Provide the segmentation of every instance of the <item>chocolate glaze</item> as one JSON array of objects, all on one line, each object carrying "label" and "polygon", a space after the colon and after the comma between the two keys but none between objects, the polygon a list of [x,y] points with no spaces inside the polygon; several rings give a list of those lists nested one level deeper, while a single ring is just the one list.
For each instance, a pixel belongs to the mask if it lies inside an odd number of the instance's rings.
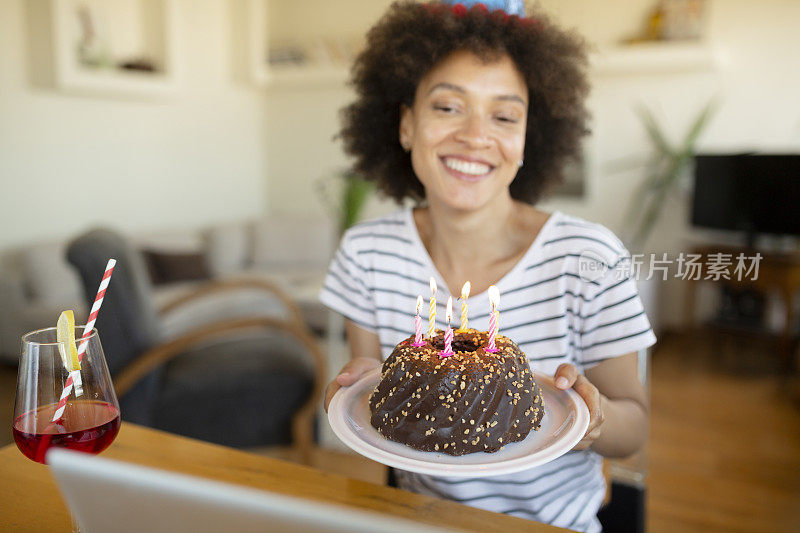
[{"label": "chocolate glaze", "polygon": [[443,348],[443,332],[439,329],[433,339],[427,339],[423,347],[413,347],[414,336],[400,342],[383,365],[381,381],[370,396],[371,424],[385,437],[423,451],[435,451],[456,456],[481,451],[494,453],[508,443],[523,440],[532,429],[538,429],[544,412],[544,403],[541,390],[534,382],[527,358],[513,341],[501,335],[496,338],[497,353],[487,352],[488,334],[474,329],[454,332],[453,356],[441,358],[439,353]]}]

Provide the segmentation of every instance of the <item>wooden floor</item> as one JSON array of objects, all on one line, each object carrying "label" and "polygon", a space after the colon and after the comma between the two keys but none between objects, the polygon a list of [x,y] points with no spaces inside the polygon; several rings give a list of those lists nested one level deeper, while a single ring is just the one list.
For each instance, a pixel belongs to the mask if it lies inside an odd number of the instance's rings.
[{"label": "wooden floor", "polygon": [[793,392],[792,381],[788,379],[774,345],[740,338],[719,339],[708,333],[691,339],[675,337],[664,339],[653,357],[651,400],[651,436],[649,445],[648,524],[651,532],[731,531],[800,532],[800,407]]},{"label": "wooden floor", "polygon": [[[652,533],[730,531],[800,532],[800,405],[792,394],[774,346],[763,341],[740,339],[720,341],[710,334],[691,337],[665,336],[653,356],[651,378],[652,410],[648,478],[648,528]],[[321,453],[314,462],[317,468],[379,482],[384,472],[374,464],[355,456],[343,461],[340,455]],[[11,441],[10,423],[16,371],[0,367],[0,445]]]}]

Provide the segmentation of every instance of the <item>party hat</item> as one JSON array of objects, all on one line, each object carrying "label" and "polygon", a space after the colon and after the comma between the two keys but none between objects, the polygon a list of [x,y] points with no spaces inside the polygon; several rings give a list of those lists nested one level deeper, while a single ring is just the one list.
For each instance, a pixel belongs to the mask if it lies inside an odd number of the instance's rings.
[{"label": "party hat", "polygon": [[510,15],[515,15],[523,18],[526,16],[525,12],[525,8],[523,0],[484,0],[480,1],[468,0],[444,0],[444,3],[453,6],[457,4],[461,4],[468,8],[470,8],[477,4],[482,4],[490,11],[501,10]]}]

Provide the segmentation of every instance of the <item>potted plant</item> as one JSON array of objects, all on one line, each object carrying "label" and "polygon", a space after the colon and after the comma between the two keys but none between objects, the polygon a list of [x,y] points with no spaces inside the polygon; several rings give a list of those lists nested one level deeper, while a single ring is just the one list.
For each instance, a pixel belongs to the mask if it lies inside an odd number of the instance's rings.
[{"label": "potted plant", "polygon": [[629,243],[631,250],[641,251],[659,219],[666,201],[687,178],[694,154],[698,138],[708,123],[716,107],[714,101],[710,101],[701,111],[694,120],[681,141],[676,144],[671,144],[650,110],[641,106],[637,111],[653,148],[652,154],[647,164],[646,177],[630,201],[626,218],[626,226],[634,229]]},{"label": "potted plant", "polygon": [[[645,178],[631,199],[627,210],[625,228],[632,228],[627,244],[632,253],[642,253],[649,237],[659,220],[667,200],[671,197],[687,182],[698,139],[710,120],[716,107],[715,101],[711,100],[694,119],[684,136],[678,143],[672,144],[650,110],[645,107],[638,108],[637,112],[642,122],[653,149],[652,153],[646,165],[646,174]],[[658,283],[662,279],[654,275],[649,281],[646,276],[640,275],[637,284],[643,305],[655,330],[658,323]]]},{"label": "potted plant", "polygon": [[348,170],[336,172],[333,176],[318,181],[318,190],[321,199],[331,213],[338,219],[337,224],[340,235],[351,226],[358,222],[362,214],[364,207],[375,189],[374,183],[366,180],[359,174]]}]

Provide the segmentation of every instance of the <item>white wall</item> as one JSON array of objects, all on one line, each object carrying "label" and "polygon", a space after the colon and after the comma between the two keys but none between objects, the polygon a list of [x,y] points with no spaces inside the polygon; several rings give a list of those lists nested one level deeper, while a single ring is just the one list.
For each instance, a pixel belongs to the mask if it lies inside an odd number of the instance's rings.
[{"label": "white wall", "polygon": [[47,54],[47,41],[37,37],[47,25],[47,3],[40,0],[0,0],[0,252],[23,243],[66,237],[95,224],[109,224],[131,233],[167,228],[190,229],[221,221],[242,219],[263,213],[266,202],[266,99],[263,92],[234,78],[234,39],[231,3],[225,0],[179,0],[177,28],[182,84],[174,97],[151,100],[73,96],[33,83],[35,71]]}]

